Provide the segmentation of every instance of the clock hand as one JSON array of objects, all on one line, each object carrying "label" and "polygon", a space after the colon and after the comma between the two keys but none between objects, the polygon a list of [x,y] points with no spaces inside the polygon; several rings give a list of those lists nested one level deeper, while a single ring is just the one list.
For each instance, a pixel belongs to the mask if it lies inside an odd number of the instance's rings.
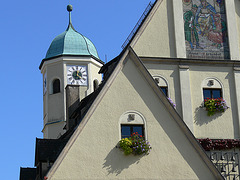
[{"label": "clock hand", "polygon": [[78,73],[80,72],[78,71],[77,71],[77,75],[81,80],[81,75],[80,77]]}]

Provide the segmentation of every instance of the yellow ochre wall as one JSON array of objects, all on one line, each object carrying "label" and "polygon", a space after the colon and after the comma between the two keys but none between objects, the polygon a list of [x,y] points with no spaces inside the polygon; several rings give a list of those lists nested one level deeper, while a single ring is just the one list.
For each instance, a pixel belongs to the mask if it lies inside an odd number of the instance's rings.
[{"label": "yellow ochre wall", "polygon": [[[216,179],[201,158],[184,133],[160,100],[141,73],[137,69],[132,61],[128,60],[123,69],[117,76],[103,98],[79,135],[78,133],[79,129],[77,129],[74,135],[78,134],[77,139],[73,138],[69,141],[74,141],[71,147],[67,145],[60,156],[61,162],[58,167],[53,167],[54,172],[50,172],[51,176],[47,175],[51,180],[84,179],[172,179],[174,176],[174,179]],[[119,119],[125,112],[130,110],[134,110],[142,114],[146,121],[147,134],[148,140],[153,148],[148,156],[134,156],[133,155],[125,156],[116,146],[120,139],[119,134],[120,129],[119,124]]]},{"label": "yellow ochre wall", "polygon": [[[239,138],[239,122],[237,101],[236,94],[239,91],[236,87],[236,83],[238,83],[238,79],[235,79],[234,76],[236,72],[232,65],[222,64],[210,64],[206,62],[202,62],[197,64],[190,61],[187,63],[189,67],[190,87],[190,91],[189,98],[191,98],[192,105],[188,107],[192,112],[192,119],[193,129],[192,133],[198,138],[229,139]],[[146,67],[152,76],[161,76],[165,78],[168,83],[168,89],[170,98],[176,103],[176,110],[182,118],[182,101],[184,101],[181,96],[180,78],[179,73],[179,62],[171,63],[163,63],[155,61],[156,62],[147,61],[143,61]],[[227,104],[230,108],[223,113],[217,113],[211,117],[207,116],[207,112],[203,106],[203,81],[208,78],[213,78],[218,80],[222,86],[223,99],[226,100]]]},{"label": "yellow ochre wall", "polygon": [[140,30],[137,35],[137,39],[133,41],[133,45],[132,46],[134,50],[138,55],[138,56],[163,57],[176,57],[175,47],[174,28],[173,16],[172,1],[166,0],[161,1],[163,2],[159,1],[156,5],[157,5],[153,12],[153,17],[149,16],[149,18],[145,21],[147,22]]}]

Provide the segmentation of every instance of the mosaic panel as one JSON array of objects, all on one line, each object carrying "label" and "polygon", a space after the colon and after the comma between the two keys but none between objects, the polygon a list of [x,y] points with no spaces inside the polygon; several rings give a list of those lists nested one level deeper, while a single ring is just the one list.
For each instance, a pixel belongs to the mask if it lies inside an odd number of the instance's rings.
[{"label": "mosaic panel", "polygon": [[227,26],[226,17],[225,4],[225,0],[183,0],[183,11],[184,25],[186,48],[187,54],[187,58],[198,59],[230,59],[228,40]]}]

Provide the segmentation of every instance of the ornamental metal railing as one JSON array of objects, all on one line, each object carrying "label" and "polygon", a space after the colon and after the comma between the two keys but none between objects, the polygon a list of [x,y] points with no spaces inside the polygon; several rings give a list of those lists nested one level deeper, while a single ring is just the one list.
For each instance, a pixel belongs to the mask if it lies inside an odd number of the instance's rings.
[{"label": "ornamental metal railing", "polygon": [[152,3],[150,2],[142,15],[133,29],[125,41],[121,47],[122,47],[123,50],[130,42],[135,35],[141,25],[144,21],[147,16],[150,12],[150,11],[152,8],[154,4],[155,3]]},{"label": "ornamental metal railing", "polygon": [[239,156],[239,152],[233,151],[226,151],[228,152],[220,151],[209,151],[205,152],[207,153],[210,159],[217,168],[222,175],[226,180],[240,180],[240,173]]}]

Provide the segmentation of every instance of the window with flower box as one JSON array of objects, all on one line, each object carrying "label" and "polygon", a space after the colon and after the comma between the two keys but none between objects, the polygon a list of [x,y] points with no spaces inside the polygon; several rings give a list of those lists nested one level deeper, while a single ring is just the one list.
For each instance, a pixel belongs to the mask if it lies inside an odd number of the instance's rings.
[{"label": "window with flower box", "polygon": [[132,110],[128,111],[126,111],[126,112],[122,114],[119,120],[119,139],[126,138],[130,137],[132,134],[137,132],[139,135],[144,136],[144,139],[148,139],[147,134],[146,121],[143,115],[139,112]]},{"label": "window with flower box", "polygon": [[145,155],[149,154],[149,153],[152,148],[147,140],[147,133],[146,122],[144,116],[139,112],[132,110],[131,110],[122,114],[120,118],[119,125],[120,130],[119,133],[119,137],[120,139],[118,145],[119,149],[124,152],[125,155],[131,155],[129,154],[138,155]]},{"label": "window with flower box", "polygon": [[202,85],[203,89],[203,106],[207,112],[208,117],[209,116],[212,116],[217,113],[222,113],[226,111],[229,107],[226,102],[223,98],[223,94],[224,94],[223,90],[223,86],[220,80],[219,80],[215,77],[211,77],[213,78],[207,78],[203,81]]}]

